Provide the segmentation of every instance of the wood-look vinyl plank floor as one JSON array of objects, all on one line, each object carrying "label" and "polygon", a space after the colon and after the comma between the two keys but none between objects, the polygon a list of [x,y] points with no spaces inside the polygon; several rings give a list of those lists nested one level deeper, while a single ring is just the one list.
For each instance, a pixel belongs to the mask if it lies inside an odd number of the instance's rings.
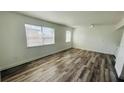
[{"label": "wood-look vinyl plank floor", "polygon": [[[69,49],[69,50],[57,53],[40,59],[34,61],[29,64],[23,66],[22,69],[18,70],[13,73],[6,75],[3,78],[2,76],[2,81],[5,82],[109,82],[113,81],[111,76],[110,73],[114,73],[113,70],[112,59],[112,55],[110,55],[94,52],[78,49]],[[5,71],[1,72],[4,73],[4,72]]]}]

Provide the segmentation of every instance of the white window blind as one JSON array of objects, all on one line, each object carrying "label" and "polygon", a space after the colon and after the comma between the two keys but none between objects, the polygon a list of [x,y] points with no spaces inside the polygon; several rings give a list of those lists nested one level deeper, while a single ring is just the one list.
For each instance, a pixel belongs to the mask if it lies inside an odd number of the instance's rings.
[{"label": "white window blind", "polygon": [[54,33],[55,33],[53,28],[45,27],[43,27],[43,44],[45,45],[50,44],[54,44],[55,43],[55,39],[54,36],[55,38]]},{"label": "white window blind", "polygon": [[66,31],[66,42],[71,42],[71,31]]},{"label": "white window blind", "polygon": [[53,28],[45,27],[37,26],[33,25],[25,24],[26,35],[27,41],[27,47],[40,46],[42,45],[53,44],[55,43],[55,38],[54,33],[55,35],[55,30]]},{"label": "white window blind", "polygon": [[27,43],[27,47],[30,47],[43,45],[42,35],[41,28],[40,26],[36,26],[27,24],[25,24],[26,33]]}]

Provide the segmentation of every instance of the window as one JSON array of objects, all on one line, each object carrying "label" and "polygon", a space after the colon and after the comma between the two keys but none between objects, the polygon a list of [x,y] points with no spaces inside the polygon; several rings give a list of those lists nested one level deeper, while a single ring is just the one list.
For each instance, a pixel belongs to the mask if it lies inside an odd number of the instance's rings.
[{"label": "window", "polygon": [[71,42],[71,31],[66,31],[66,42]]},{"label": "window", "polygon": [[40,26],[36,26],[27,24],[25,24],[26,33],[27,43],[27,47],[30,47],[43,45],[42,35],[41,28]]},{"label": "window", "polygon": [[45,45],[50,44],[54,44],[55,42],[54,33],[54,29],[52,28],[47,27],[43,27],[43,44]]},{"label": "window", "polygon": [[54,34],[55,32],[53,31],[56,31],[52,28],[46,27],[37,26],[26,24],[25,25],[26,34],[27,42],[27,47],[40,46],[42,45],[53,44],[55,43],[54,36],[55,38]]}]

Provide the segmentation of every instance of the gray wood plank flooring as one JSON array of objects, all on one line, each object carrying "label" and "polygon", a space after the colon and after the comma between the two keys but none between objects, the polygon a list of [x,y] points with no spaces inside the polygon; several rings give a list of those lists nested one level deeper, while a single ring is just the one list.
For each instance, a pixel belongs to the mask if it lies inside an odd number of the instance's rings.
[{"label": "gray wood plank flooring", "polygon": [[[95,52],[78,49],[69,49],[69,50],[57,53],[40,59],[34,61],[29,64],[25,65],[19,70],[18,70],[11,74],[5,75],[7,76],[2,77],[2,81],[5,82],[109,82],[113,81],[113,80],[110,73],[114,73],[112,69],[112,63],[111,65],[112,59],[112,55],[109,55]],[[3,72],[4,74],[4,71]]]}]

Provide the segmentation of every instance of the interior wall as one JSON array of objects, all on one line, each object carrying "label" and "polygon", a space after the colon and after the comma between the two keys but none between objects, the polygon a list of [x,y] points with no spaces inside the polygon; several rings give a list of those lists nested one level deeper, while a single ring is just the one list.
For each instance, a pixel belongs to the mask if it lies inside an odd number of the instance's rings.
[{"label": "interior wall", "polygon": [[[68,30],[72,31],[73,30],[72,28],[57,24],[48,22],[34,18],[18,14],[11,12],[0,12],[0,47],[0,67],[2,70],[15,66],[28,62],[35,59],[39,58],[55,53],[72,47],[72,42],[68,43],[65,42],[65,31]],[[55,28],[55,44],[51,45],[39,46],[37,47],[27,48],[26,39],[25,29],[24,24],[40,25],[45,26],[51,27]]]},{"label": "interior wall", "polygon": [[112,25],[95,25],[95,27],[91,29],[90,30],[89,26],[81,26],[77,27],[73,33],[73,47],[82,49],[87,50],[89,50],[103,53],[112,54],[116,54],[117,49],[119,46],[122,34],[121,30],[120,32],[118,31],[114,31],[114,26]]},{"label": "interior wall", "polygon": [[119,78],[124,79],[124,32],[124,28],[122,29],[121,29],[123,32],[123,36],[122,36],[120,45],[118,53],[116,58],[116,62],[115,67],[117,74]]}]

